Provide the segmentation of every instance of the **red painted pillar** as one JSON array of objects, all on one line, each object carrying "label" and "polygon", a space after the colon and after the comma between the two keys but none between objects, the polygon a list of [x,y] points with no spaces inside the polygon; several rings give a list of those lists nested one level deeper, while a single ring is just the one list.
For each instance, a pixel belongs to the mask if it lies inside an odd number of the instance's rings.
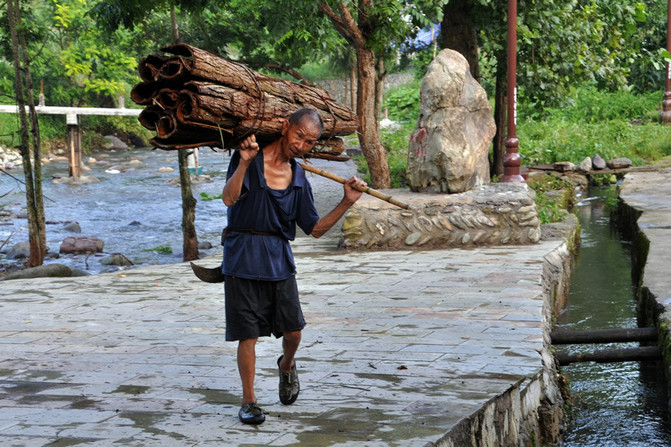
[{"label": "red painted pillar", "polygon": [[[671,65],[668,61],[666,64],[666,74],[665,91],[663,103],[663,108],[660,114],[660,119],[661,123],[667,124],[671,123]],[[667,23],[667,51],[671,54],[671,0],[668,0]]]},{"label": "red painted pillar", "polygon": [[521,159],[518,152],[519,141],[516,134],[517,96],[516,71],[517,59],[517,0],[508,0],[508,27],[507,50],[508,103],[507,114],[507,123],[508,137],[505,142],[506,146],[506,152],[503,158],[504,174],[500,181],[503,182],[526,182],[520,173]]}]

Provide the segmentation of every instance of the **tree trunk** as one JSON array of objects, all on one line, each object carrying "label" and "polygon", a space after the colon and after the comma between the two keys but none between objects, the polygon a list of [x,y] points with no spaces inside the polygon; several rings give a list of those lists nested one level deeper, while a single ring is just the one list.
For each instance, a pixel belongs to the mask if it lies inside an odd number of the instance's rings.
[{"label": "tree trunk", "polygon": [[189,261],[199,259],[198,248],[198,239],[194,224],[195,220],[197,200],[192,195],[191,185],[187,162],[188,151],[180,150],[178,153],[182,199],[182,221],[183,243],[183,261]]},{"label": "tree trunk", "polygon": [[353,111],[355,109],[356,99],[356,74],[357,70],[356,66],[352,65],[350,72],[350,107]]},{"label": "tree trunk", "polygon": [[503,157],[506,151],[506,147],[505,143],[507,134],[507,129],[506,125],[507,117],[507,57],[505,49],[498,52],[497,57],[495,100],[494,116],[496,127],[496,133],[494,138],[490,173],[500,178],[504,173]]},{"label": "tree trunk", "polygon": [[470,19],[472,8],[472,0],[450,0],[443,10],[443,19],[441,27],[442,31],[442,47],[452,49],[459,52],[465,57],[469,64],[471,74],[476,80],[480,81],[480,74],[478,52],[477,35],[475,30],[471,25]]},{"label": "tree trunk", "polygon": [[[30,151],[30,128],[25,108],[26,104],[23,74],[29,72],[29,67],[22,66],[21,59],[21,42],[20,29],[21,21],[19,0],[7,0],[7,16],[9,24],[11,39],[11,45],[15,75],[14,83],[19,114],[20,126],[20,142],[19,149],[22,157],[25,181],[30,251],[28,262],[29,267],[42,265],[46,251],[46,244],[42,242],[45,238],[40,228],[44,228],[44,222],[40,226],[38,209],[42,210],[42,221],[44,221],[43,206],[38,206],[36,199],[36,190]],[[41,181],[41,175],[37,174],[37,179]],[[28,58],[24,55],[24,60]],[[39,157],[39,147],[37,151]]]},{"label": "tree trunk", "polygon": [[[178,161],[180,177],[180,187],[182,199],[182,221],[183,245],[183,261],[199,260],[198,249],[198,239],[195,227],[196,206],[197,202],[192,193],[191,182],[191,177],[188,168],[186,151],[178,151]],[[175,6],[173,5],[171,9],[171,19],[173,43],[176,44],[180,42]]]},{"label": "tree trunk", "polygon": [[363,47],[357,49],[358,78],[357,105],[357,115],[359,119],[359,130],[358,134],[361,147],[369,168],[373,188],[381,189],[390,188],[390,171],[385,150],[379,141],[378,124],[375,115],[375,94],[377,77],[375,67],[375,57],[372,50]]},{"label": "tree trunk", "polygon": [[[33,151],[33,162],[35,217],[35,230],[39,239],[39,265],[43,265],[42,264],[47,252],[46,231],[46,224],[42,183],[41,139],[38,115],[35,108],[34,88],[28,55],[25,34],[20,31],[19,38],[23,58],[29,114],[31,124]],[[21,23],[22,19],[20,13],[20,9],[18,9],[18,22]]]},{"label": "tree trunk", "polygon": [[372,9],[373,0],[359,0],[355,2],[356,7],[357,19],[355,20],[346,2],[342,1],[337,2],[338,14],[329,6],[329,2],[320,1],[319,7],[329,18],[336,29],[356,49],[358,82],[356,111],[359,121],[358,135],[361,149],[366,159],[370,173],[372,186],[376,188],[390,188],[390,172],[386,153],[379,140],[375,115],[376,61],[375,54],[368,46],[369,33],[372,33],[374,28],[369,21],[369,13]]},{"label": "tree trunk", "polygon": [[377,61],[376,71],[377,75],[376,77],[375,92],[375,116],[377,127],[379,133],[379,123],[381,119],[382,115],[382,109],[384,98],[384,83],[387,73],[385,70],[384,61],[380,56]]}]

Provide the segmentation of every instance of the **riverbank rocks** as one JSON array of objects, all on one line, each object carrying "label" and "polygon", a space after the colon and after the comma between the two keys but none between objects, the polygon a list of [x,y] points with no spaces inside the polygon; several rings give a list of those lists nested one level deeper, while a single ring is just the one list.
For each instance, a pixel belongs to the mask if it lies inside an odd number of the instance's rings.
[{"label": "riverbank rocks", "polygon": [[534,201],[535,193],[526,184],[514,183],[486,184],[461,194],[422,194],[398,189],[384,192],[410,205],[412,209],[406,210],[368,196],[363,196],[347,213],[343,226],[343,246],[352,249],[391,249],[464,247],[525,244],[537,243],[540,239],[540,222]]},{"label": "riverbank rocks", "polygon": [[103,148],[107,150],[114,150],[125,151],[129,149],[128,145],[120,139],[113,135],[105,135],[104,138]]},{"label": "riverbank rocks", "polygon": [[77,269],[73,269],[65,265],[59,264],[46,264],[41,266],[25,269],[10,273],[0,279],[1,280],[28,279],[46,277],[66,277],[85,276],[89,274]]},{"label": "riverbank rocks", "polygon": [[11,247],[6,254],[7,259],[22,259],[30,257],[30,246],[29,242],[19,242]]},{"label": "riverbank rocks", "polygon": [[606,169],[607,165],[605,160],[600,156],[600,155],[596,154],[592,157],[592,163],[593,167],[595,170],[599,170]]},{"label": "riverbank rocks", "polygon": [[411,136],[407,168],[407,176],[411,190],[418,192],[441,193],[461,193],[487,183],[490,181],[488,154],[496,128],[490,104],[485,91],[471,75],[466,59],[456,51],[446,49],[441,51],[429,66],[420,88],[421,104],[417,127]]},{"label": "riverbank rocks", "polygon": [[121,253],[114,253],[101,259],[100,262],[101,264],[111,266],[121,266],[125,267],[132,266],[135,264]]},{"label": "riverbank rocks", "polygon": [[65,231],[67,231],[73,233],[81,233],[82,231],[81,227],[79,223],[75,221],[76,222],[68,222],[64,224],[63,229]]},{"label": "riverbank rocks", "polygon": [[104,242],[96,237],[79,237],[71,236],[65,238],[61,244],[59,251],[62,254],[88,254],[103,252]]},{"label": "riverbank rocks", "polygon": [[593,168],[592,159],[589,157],[585,157],[580,164],[576,167],[576,171],[583,173],[590,172]]},{"label": "riverbank rocks", "polygon": [[5,169],[7,170],[20,168],[22,165],[22,161],[20,153],[15,149],[0,147],[0,169]]},{"label": "riverbank rocks", "polygon": [[553,163],[553,169],[559,172],[566,172],[573,171],[576,169],[576,165],[574,163],[567,161],[562,161],[558,162]]},{"label": "riverbank rocks", "polygon": [[607,166],[611,169],[625,169],[631,167],[633,163],[632,162],[629,158],[623,157],[619,157],[621,158],[616,158],[608,161]]},{"label": "riverbank rocks", "polygon": [[79,185],[95,183],[99,183],[101,181],[97,177],[91,176],[87,176],[83,175],[77,178],[71,177],[56,177],[52,178],[52,184],[66,184],[75,185],[79,184]]}]

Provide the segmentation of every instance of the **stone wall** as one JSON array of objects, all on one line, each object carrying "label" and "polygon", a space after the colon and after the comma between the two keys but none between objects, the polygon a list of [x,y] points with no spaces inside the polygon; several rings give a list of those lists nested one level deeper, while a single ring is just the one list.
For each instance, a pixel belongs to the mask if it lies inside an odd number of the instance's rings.
[{"label": "stone wall", "polygon": [[[320,87],[325,89],[340,103],[354,109],[351,103],[350,90],[350,83],[348,78],[335,78],[333,79],[320,80],[318,83]],[[384,86],[385,91],[391,87],[396,87],[410,82],[414,79],[414,75],[411,73],[397,73],[387,75],[385,79]]]},{"label": "stone wall", "polygon": [[463,247],[537,243],[540,239],[540,223],[534,200],[535,193],[525,184],[500,183],[484,185],[461,194],[428,194],[412,193],[406,190],[394,190],[386,192],[398,200],[409,204],[411,209],[405,210],[370,196],[364,196],[350,209],[343,224],[344,246],[351,249],[389,249],[445,247]]},{"label": "stone wall", "polygon": [[[621,186],[620,196],[622,200],[617,210],[617,225],[626,238],[632,240],[632,280],[636,288],[637,312],[638,326],[643,327],[656,327],[658,331],[657,345],[662,346],[663,360],[663,368],[667,382],[667,392],[671,392],[671,277],[668,272],[671,261],[671,235],[669,231],[671,219],[671,206],[669,181],[671,177],[671,168],[657,172],[643,172],[627,174]],[[671,412],[671,399],[667,407]]]}]

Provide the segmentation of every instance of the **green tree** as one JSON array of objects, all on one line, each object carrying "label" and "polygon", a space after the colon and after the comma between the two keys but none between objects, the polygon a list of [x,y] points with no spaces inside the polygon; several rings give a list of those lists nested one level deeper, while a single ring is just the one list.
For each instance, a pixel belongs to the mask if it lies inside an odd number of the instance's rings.
[{"label": "green tree", "polygon": [[271,2],[251,0],[245,2],[233,1],[222,3],[231,13],[231,17],[239,21],[240,29],[227,23],[228,31],[235,34],[234,40],[241,43],[237,47],[248,61],[267,56],[288,66],[298,67],[309,58],[324,60],[326,55],[335,58],[333,54],[348,55],[342,49],[349,46],[356,55],[357,79],[357,92],[356,111],[359,121],[358,139],[371,173],[372,184],[380,189],[390,186],[389,168],[385,150],[380,142],[377,128],[381,101],[381,86],[386,72],[384,62],[385,58],[395,53],[400,46],[422,26],[426,26],[439,17],[445,0],[432,1],[364,0],[332,0],[312,1],[278,0]]},{"label": "green tree", "polygon": [[369,168],[373,185],[379,188],[386,188],[390,187],[389,167],[385,150],[379,141],[378,126],[382,90],[381,86],[385,73],[383,60],[390,49],[403,43],[422,26],[426,26],[440,17],[442,7],[445,1],[417,1],[413,2],[389,0],[375,2],[371,0],[341,1],[330,0],[318,2],[319,9],[331,20],[334,27],[356,51],[358,80],[356,113],[359,119],[359,141]]},{"label": "green tree", "polygon": [[[17,104],[19,108],[20,128],[20,143],[19,147],[22,157],[26,191],[30,253],[28,263],[29,267],[42,265],[47,251],[46,242],[45,219],[42,188],[41,159],[41,148],[39,127],[32,88],[32,78],[30,68],[30,58],[27,50],[26,37],[23,25],[21,6],[19,0],[7,0],[7,19],[10,33],[11,49],[13,60],[15,80],[14,84]],[[26,113],[27,105],[29,110],[29,117]],[[31,162],[31,155],[34,161]]]},{"label": "green tree", "polygon": [[[114,32],[103,31],[88,15],[89,9],[97,4],[99,0],[33,0],[24,11],[24,32],[27,38],[27,47],[34,77],[43,83],[46,100],[49,105],[81,106],[85,105],[114,106],[119,95],[128,92],[136,80],[137,48],[142,41],[137,29],[120,29]],[[9,37],[0,31],[0,40],[5,58],[10,60]],[[1,83],[0,87],[7,92],[9,87],[6,83]]]},{"label": "green tree", "polygon": [[[157,11],[164,20],[168,11],[170,27],[163,27],[171,32],[167,35],[163,32],[167,44],[171,41],[175,43],[181,40],[178,24],[177,13],[177,6],[187,9],[191,8],[196,11],[202,8],[203,2],[196,0],[184,0],[180,2],[172,2],[167,0],[148,3],[142,3],[126,0],[109,0],[98,3],[91,11],[92,15],[96,17],[99,23],[105,23],[102,27],[110,31],[117,32],[121,29],[132,28],[147,24],[153,13]],[[180,177],[180,186],[182,201],[182,221],[181,225],[183,237],[183,261],[198,260],[198,239],[195,224],[196,207],[197,201],[193,196],[191,185],[191,179],[187,162],[187,152],[178,150],[178,162]]]},{"label": "green tree", "polygon": [[[530,105],[529,110],[541,117],[545,107],[557,105],[570,99],[576,84],[590,83],[600,88],[610,90],[627,87],[631,67],[644,63],[644,59],[654,56],[651,52],[641,53],[641,43],[648,16],[646,2],[631,0],[549,1],[519,0],[518,5],[518,56],[517,79],[520,102]],[[495,118],[497,125],[492,174],[502,175],[502,155],[505,151],[505,105],[507,94],[505,80],[507,76],[506,58],[507,2],[493,2],[489,0],[450,0],[444,11],[444,24],[449,18],[460,23],[443,29],[442,44],[464,53],[472,68],[478,66],[483,84],[495,92]],[[480,48],[479,57],[475,58],[472,48]]]}]

